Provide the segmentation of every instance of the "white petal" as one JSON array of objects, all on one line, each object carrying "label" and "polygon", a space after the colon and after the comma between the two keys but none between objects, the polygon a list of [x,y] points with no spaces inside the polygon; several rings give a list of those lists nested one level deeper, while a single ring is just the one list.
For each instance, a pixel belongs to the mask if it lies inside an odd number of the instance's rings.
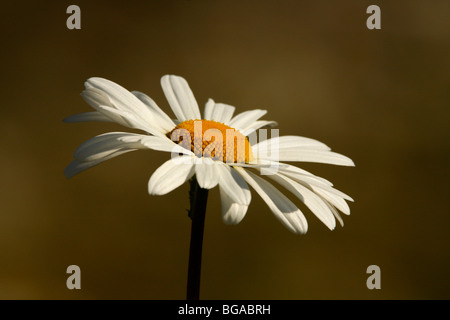
[{"label": "white petal", "polygon": [[303,234],[307,232],[308,226],[306,219],[300,210],[286,197],[270,183],[254,174],[242,168],[236,168],[236,169],[261,197],[266,203],[275,215],[291,232]]},{"label": "white petal", "polygon": [[279,137],[275,137],[261,142],[252,146],[252,150],[255,157],[265,159],[268,157],[273,158],[277,156],[277,154],[272,154],[273,152],[278,153],[280,159],[274,159],[282,161],[282,155],[289,152],[298,153],[303,152],[303,150],[330,150],[330,148],[321,142],[316,140],[304,137],[296,136],[281,136]]},{"label": "white petal", "polygon": [[235,167],[239,167],[258,168],[269,168],[272,166],[277,167],[281,167],[285,165],[286,164],[279,163],[279,165],[277,166],[273,165],[274,162],[271,162],[263,160],[258,160],[256,163],[255,161],[247,163],[241,162],[236,163],[232,162],[226,163],[229,165]]},{"label": "white petal", "polygon": [[304,203],[331,231],[335,228],[336,222],[333,214],[329,208],[326,204],[320,197],[310,190],[302,185],[285,176],[281,174],[276,175],[270,175],[269,177],[284,187],[292,193]]},{"label": "white petal", "polygon": [[97,136],[86,141],[79,146],[74,153],[74,159],[79,162],[94,161],[104,158],[120,150],[134,149],[133,150],[146,148],[145,146],[139,143],[133,142],[126,142],[119,139],[127,136],[140,136],[140,135],[128,133],[118,132],[110,132],[112,133],[107,133]]},{"label": "white petal", "polygon": [[149,194],[154,195],[163,195],[168,193],[175,189],[190,179],[194,175],[195,171],[194,163],[193,161],[185,163],[180,162],[175,159],[171,159],[167,161],[156,170],[151,177],[148,184],[148,190]]},{"label": "white petal", "polygon": [[108,122],[112,122],[113,120],[105,115],[97,111],[92,111],[94,112],[87,112],[73,115],[66,118],[63,121],[67,123],[83,122],[94,121]]},{"label": "white petal", "polygon": [[203,114],[203,118],[207,120],[212,120],[212,115],[215,103],[213,99],[208,99],[207,104],[206,102]]},{"label": "white petal", "polygon": [[130,135],[119,138],[119,140],[130,143],[139,143],[147,148],[158,151],[162,151],[169,152],[173,153],[172,157],[179,157],[179,153],[186,155],[195,155],[192,151],[186,149],[164,136],[160,137],[161,136],[157,136],[134,134],[136,135]]},{"label": "white petal", "polygon": [[[113,121],[122,125],[130,127],[129,125],[121,116],[116,113],[112,113],[108,110],[109,108],[116,109],[106,93],[99,89],[89,86],[85,82],[86,88],[81,94],[82,98],[91,106],[100,113],[109,118]],[[100,107],[108,108],[106,110]]]},{"label": "white petal", "polygon": [[137,149],[123,149],[114,152],[104,157],[94,161],[83,162],[79,162],[76,160],[74,160],[65,168],[64,173],[67,178],[71,178],[75,175],[80,173],[105,161],[125,153],[136,150]]},{"label": "white petal", "polygon": [[226,124],[230,121],[235,110],[235,107],[221,103],[216,103],[211,99],[210,98],[205,106],[204,119],[218,122]]},{"label": "white petal", "polygon": [[329,184],[325,184],[320,180],[317,179],[320,177],[315,177],[311,176],[298,174],[294,173],[289,173],[285,172],[282,170],[278,172],[282,173],[295,181],[301,183],[306,186],[311,188],[311,186],[319,186],[320,188],[333,189]]},{"label": "white petal", "polygon": [[241,133],[245,136],[247,136],[259,129],[265,127],[273,127],[279,124],[275,121],[260,120],[254,122],[250,125],[244,128],[242,128],[242,132]]},{"label": "white petal", "polygon": [[334,195],[338,197],[349,201],[354,202],[354,201],[351,197],[339,190],[329,186],[327,186],[315,184],[316,185],[312,185],[311,189],[313,189],[313,191],[320,189],[326,192],[327,193]]},{"label": "white petal", "polygon": [[98,88],[94,88],[86,82],[85,85],[88,87],[81,94],[85,101],[89,104],[100,113],[109,118],[113,121],[121,125],[132,128],[136,128],[147,131],[152,131],[148,121],[142,117],[136,117],[136,113],[126,108],[122,107],[118,108],[112,101],[109,96],[105,92]]},{"label": "white petal", "polygon": [[157,104],[150,97],[145,94],[138,91],[132,91],[133,94],[147,106],[152,113],[156,119],[160,128],[164,131],[166,132],[170,132],[176,125],[175,124],[165,112],[159,108]]},{"label": "white petal", "polygon": [[[104,92],[108,97],[111,102],[115,108],[125,111],[130,112],[144,121],[150,126],[154,120],[151,113],[145,105],[134,95],[126,89],[119,85],[109,80],[101,78],[96,77],[92,77],[87,80],[85,84],[91,88],[96,88]],[[104,105],[106,104],[100,103],[98,105]],[[109,106],[108,104],[105,105]]]},{"label": "white petal", "polygon": [[219,175],[217,169],[217,163],[210,158],[201,158],[201,162],[195,165],[195,170],[196,178],[198,183],[201,188],[206,189],[212,189],[218,184],[219,180]]},{"label": "white petal", "polygon": [[188,120],[202,119],[201,117],[197,102],[186,80],[181,77],[172,75],[166,75],[162,77],[161,82],[162,88],[169,103],[175,115],[181,122]]},{"label": "white petal", "polygon": [[246,111],[241,113],[237,115],[229,121],[229,126],[238,130],[242,132],[244,127],[245,128],[251,126],[254,122],[267,113],[267,110],[256,109],[254,110]]},{"label": "white petal", "polygon": [[233,201],[227,194],[219,185],[221,201],[222,213],[222,218],[224,223],[227,224],[232,225],[240,223],[245,216],[248,208],[248,205],[239,204]]},{"label": "white petal", "polygon": [[87,87],[86,89],[82,91],[81,95],[84,100],[95,109],[99,106],[101,105],[108,106],[113,106],[112,102],[111,101],[106,93],[100,89],[92,87]]},{"label": "white petal", "polygon": [[171,156],[177,156],[181,153],[187,155],[195,155],[192,151],[186,149],[179,145],[178,145],[171,140],[166,137],[150,136],[142,136],[140,139],[140,143],[141,143],[150,149],[161,151],[170,152],[174,154]]},{"label": "white petal", "polygon": [[324,185],[333,186],[331,182],[321,177],[315,175],[303,169],[287,164],[281,163],[271,162],[273,167],[275,167],[278,171],[291,178],[297,181],[304,181],[308,183],[320,185],[320,186]]},{"label": "white petal", "polygon": [[251,194],[248,186],[244,179],[236,172],[237,171],[224,163],[217,162],[216,170],[218,171],[219,179],[219,184],[223,191],[230,197],[233,202],[243,205],[249,205],[251,200]]},{"label": "white petal", "polygon": [[288,150],[279,150],[278,154],[273,152],[273,151],[269,154],[261,154],[261,152],[258,153],[258,159],[270,160],[275,161],[286,161],[309,162],[324,163],[337,165],[348,166],[354,166],[354,162],[349,158],[341,154],[329,151],[318,150],[302,149],[292,149]]},{"label": "white petal", "polygon": [[[322,190],[326,192],[326,194],[330,194],[350,201],[354,201],[351,197],[344,193],[332,187],[332,183],[325,179],[317,176],[315,176],[308,172],[299,168],[292,166],[280,166],[276,171],[272,170],[271,174],[276,174],[279,172],[297,182],[309,188],[313,191],[317,193]],[[270,171],[270,169],[265,168],[262,170]],[[347,206],[345,204],[343,207]]]},{"label": "white petal", "polygon": [[353,160],[343,155],[329,151],[329,147],[322,143],[316,140],[308,138],[295,136],[283,136],[266,140],[252,146],[253,155],[258,159],[262,159],[276,161],[301,161],[325,163],[348,166],[354,166]]},{"label": "white petal", "polygon": [[298,152],[293,150],[284,153],[280,155],[280,161],[295,161],[312,162],[332,164],[346,166],[355,166],[354,162],[349,158],[341,154],[329,151],[304,150]]},{"label": "white petal", "polygon": [[91,162],[81,162],[81,163],[75,160],[74,160],[64,169],[64,173],[66,177],[66,178],[70,178],[94,166],[100,163],[99,161]]},{"label": "white petal", "polygon": [[120,117],[122,122],[121,124],[128,127],[142,130],[151,134],[159,136],[166,136],[157,126],[149,125],[143,118],[137,117],[134,113],[123,110],[117,109],[111,107],[103,106],[99,106],[98,108],[105,113],[108,113],[108,116],[113,115]]},{"label": "white petal", "polygon": [[312,186],[313,191],[315,192],[331,203],[334,206],[342,212],[347,215],[350,215],[350,209],[346,201],[341,197],[328,191],[318,187],[314,186]]},{"label": "white petal", "polygon": [[344,226],[344,222],[341,216],[338,211],[337,211],[335,207],[334,207],[325,200],[324,202],[325,202],[335,217],[338,222],[339,222],[342,227]]}]

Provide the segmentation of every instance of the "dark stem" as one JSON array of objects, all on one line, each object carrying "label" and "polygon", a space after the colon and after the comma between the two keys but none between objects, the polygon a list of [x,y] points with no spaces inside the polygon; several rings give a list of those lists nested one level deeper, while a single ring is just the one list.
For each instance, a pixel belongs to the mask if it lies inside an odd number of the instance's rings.
[{"label": "dark stem", "polygon": [[199,300],[200,282],[202,251],[204,229],[204,225],[207,201],[208,193],[207,189],[200,188],[195,178],[191,180],[190,191],[190,207],[189,216],[192,221],[190,246],[187,287],[187,300]]}]

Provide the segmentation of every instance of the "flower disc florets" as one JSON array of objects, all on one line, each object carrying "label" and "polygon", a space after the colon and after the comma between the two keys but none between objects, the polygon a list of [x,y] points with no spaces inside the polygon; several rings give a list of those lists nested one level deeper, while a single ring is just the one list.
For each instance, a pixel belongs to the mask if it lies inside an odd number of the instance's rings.
[{"label": "flower disc florets", "polygon": [[228,163],[248,163],[253,161],[252,149],[248,140],[244,135],[237,130],[222,123],[210,120],[188,120],[177,125],[173,130],[168,133],[168,137],[181,145],[185,148],[192,151],[197,157],[208,157]]}]

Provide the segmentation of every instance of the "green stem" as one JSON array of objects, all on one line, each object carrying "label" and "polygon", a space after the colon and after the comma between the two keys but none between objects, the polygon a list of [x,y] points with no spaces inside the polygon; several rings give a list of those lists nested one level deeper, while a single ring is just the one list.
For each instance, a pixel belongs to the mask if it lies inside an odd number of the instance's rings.
[{"label": "green stem", "polygon": [[190,203],[191,207],[189,211],[189,216],[192,221],[189,260],[187,290],[187,300],[199,300],[200,282],[202,251],[204,229],[204,225],[207,201],[208,194],[208,190],[200,187],[195,178],[191,180],[190,191]]}]

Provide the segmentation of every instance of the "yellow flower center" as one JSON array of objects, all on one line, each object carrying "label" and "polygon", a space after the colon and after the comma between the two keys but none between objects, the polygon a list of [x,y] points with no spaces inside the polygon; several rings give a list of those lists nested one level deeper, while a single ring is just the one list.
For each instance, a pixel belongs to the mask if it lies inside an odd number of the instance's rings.
[{"label": "yellow flower center", "polygon": [[222,123],[210,120],[188,120],[179,124],[171,131],[166,135],[171,139],[185,148],[192,151],[197,157],[208,157],[230,163],[248,163],[254,160],[251,147],[247,138],[237,130]]}]

